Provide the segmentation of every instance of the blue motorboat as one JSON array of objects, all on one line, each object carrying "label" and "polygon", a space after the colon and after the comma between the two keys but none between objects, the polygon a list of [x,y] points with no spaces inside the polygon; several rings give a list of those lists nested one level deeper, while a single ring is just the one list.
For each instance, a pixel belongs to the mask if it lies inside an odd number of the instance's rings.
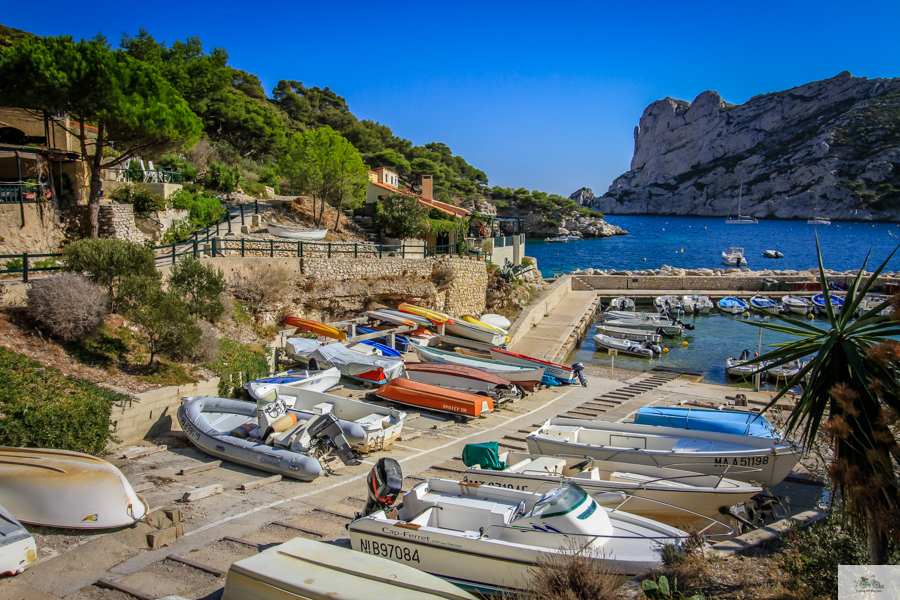
[{"label": "blue motorboat", "polygon": [[720,311],[729,314],[742,314],[749,310],[749,304],[741,299],[734,297],[725,297],[718,302],[717,305]]},{"label": "blue motorboat", "polygon": [[649,406],[640,409],[635,416],[635,424],[660,426],[700,431],[745,435],[766,438],[777,438],[774,428],[761,414],[730,411],[676,407],[659,407]]},{"label": "blue motorboat", "polygon": [[781,307],[779,303],[766,296],[756,295],[749,300],[749,304],[753,309],[769,311],[770,312],[780,312]]},{"label": "blue motorboat", "polygon": [[[407,352],[409,349],[409,340],[403,336],[395,335],[395,349],[401,352]],[[374,333],[378,331],[377,329],[363,327],[357,326],[356,329],[357,334],[361,335],[365,334]],[[373,341],[387,346],[387,336],[376,338]]]},{"label": "blue motorboat", "polygon": [[[825,310],[825,298],[823,292],[822,294],[818,294],[812,297],[812,302],[815,308],[819,310]],[[831,301],[832,309],[839,311],[842,309],[843,303],[843,298],[832,294],[829,295]]]}]

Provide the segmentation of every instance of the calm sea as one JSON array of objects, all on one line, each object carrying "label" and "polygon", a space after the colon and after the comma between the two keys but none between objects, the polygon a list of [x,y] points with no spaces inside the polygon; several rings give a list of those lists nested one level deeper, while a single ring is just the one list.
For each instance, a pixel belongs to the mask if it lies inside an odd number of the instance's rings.
[{"label": "calm sea", "polygon": [[[526,254],[537,258],[540,270],[545,277],[552,276],[554,270],[569,271],[578,268],[594,268],[626,270],[640,270],[668,265],[684,268],[721,268],[721,252],[731,246],[743,247],[750,269],[808,269],[816,266],[815,237],[818,233],[826,268],[845,270],[860,268],[867,252],[872,250],[869,271],[879,265],[900,242],[889,234],[900,236],[900,224],[849,222],[835,223],[829,226],[812,226],[803,221],[762,220],[756,225],[726,225],[722,217],[609,216],[607,221],[628,231],[629,235],[567,243],[548,243],[532,238],[526,241]],[[766,249],[780,250],[785,258],[776,260],[763,258],[761,254]],[[888,270],[900,271],[900,251],[889,264]]]}]

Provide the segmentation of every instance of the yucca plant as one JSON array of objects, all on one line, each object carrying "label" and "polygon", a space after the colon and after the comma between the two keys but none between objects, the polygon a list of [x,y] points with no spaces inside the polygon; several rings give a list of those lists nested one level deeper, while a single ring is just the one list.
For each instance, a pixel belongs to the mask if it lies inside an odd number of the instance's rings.
[{"label": "yucca plant", "polygon": [[809,361],[772,400],[766,411],[809,374],[808,383],[786,423],[786,434],[800,433],[800,442],[810,449],[821,429],[830,441],[833,456],[828,468],[829,477],[848,513],[867,532],[871,564],[885,564],[891,543],[900,542],[900,491],[896,470],[900,462],[900,450],[894,432],[900,417],[900,384],[898,380],[900,344],[889,336],[900,336],[900,295],[894,297],[894,313],[885,317],[878,314],[892,303],[890,299],[871,308],[854,320],[853,316],[880,274],[900,247],[896,248],[872,275],[863,279],[870,253],[848,290],[840,312],[834,312],[817,237],[816,242],[820,281],[824,295],[828,328],[824,330],[796,318],[768,314],[779,322],[749,324],[795,336],[794,340],[770,345],[775,349],[750,362],[774,361],[771,367],[810,357]]}]

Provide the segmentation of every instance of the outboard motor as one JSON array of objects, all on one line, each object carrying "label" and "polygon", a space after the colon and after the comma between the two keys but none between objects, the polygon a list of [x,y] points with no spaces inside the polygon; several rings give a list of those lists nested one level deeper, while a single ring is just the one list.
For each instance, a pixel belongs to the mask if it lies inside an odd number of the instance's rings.
[{"label": "outboard motor", "polygon": [[656,331],[656,333],[668,339],[671,339],[675,337],[673,334],[668,334],[662,327],[658,327]]},{"label": "outboard motor", "polygon": [[364,511],[364,516],[367,516],[378,510],[388,510],[396,501],[402,489],[402,483],[403,479],[401,467],[395,459],[384,457],[378,460],[367,476],[367,485],[368,499]]},{"label": "outboard motor", "polygon": [[676,323],[680,325],[685,329],[690,330],[694,330],[696,327],[692,324],[685,323],[679,319],[674,321]]},{"label": "outboard motor", "polygon": [[587,387],[587,382],[585,377],[583,374],[585,367],[582,362],[576,362],[571,367],[574,373],[577,377],[580,383],[583,387]]},{"label": "outboard motor", "polygon": [[334,448],[341,461],[346,465],[351,466],[355,466],[361,464],[354,451],[348,442],[336,418],[329,413],[318,416],[307,428],[307,434],[310,436],[312,444],[320,444],[323,442],[329,442]]}]

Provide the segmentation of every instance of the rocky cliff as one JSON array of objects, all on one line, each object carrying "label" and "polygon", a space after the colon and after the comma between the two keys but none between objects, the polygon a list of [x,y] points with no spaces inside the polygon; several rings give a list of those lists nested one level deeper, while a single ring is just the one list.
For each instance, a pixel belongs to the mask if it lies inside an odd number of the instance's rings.
[{"label": "rocky cliff", "polygon": [[609,224],[600,215],[586,214],[572,209],[536,210],[534,206],[526,202],[506,202],[501,209],[484,197],[469,201],[464,207],[485,215],[507,218],[523,218],[526,235],[530,237],[551,237],[569,235],[579,235],[583,237],[607,237],[617,235],[627,235],[628,232],[617,226]]},{"label": "rocky cliff", "polygon": [[586,187],[571,196],[592,209],[607,214],[660,214],[722,216],[736,213],[740,194],[742,214],[763,218],[805,219],[815,212],[833,219],[860,220],[900,220],[900,79],[866,79],[844,72],[833,78],[751,98],[744,105],[730,105],[714,91],[703,92],[691,103],[666,97],[647,106],[635,131],[635,148],[630,170],[616,179],[603,196],[584,199]]}]

